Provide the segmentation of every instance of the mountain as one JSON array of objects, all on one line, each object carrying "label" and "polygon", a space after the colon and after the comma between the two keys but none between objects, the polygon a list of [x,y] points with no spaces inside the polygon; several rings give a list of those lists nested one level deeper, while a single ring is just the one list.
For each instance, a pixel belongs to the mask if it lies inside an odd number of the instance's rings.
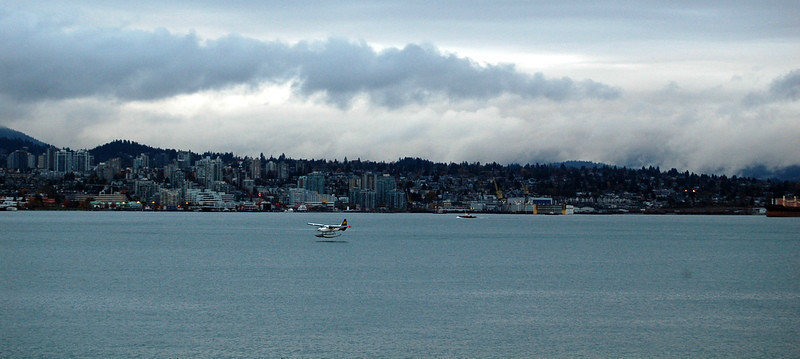
[{"label": "mountain", "polygon": [[13,139],[22,140],[20,141],[28,142],[32,143],[38,146],[43,146],[48,147],[49,145],[23,133],[6,127],[0,127],[0,138]]},{"label": "mountain", "polygon": [[775,179],[794,182],[800,182],[800,165],[795,165],[771,170],[762,165],[757,165],[745,169],[741,171],[741,176],[746,177],[750,177],[760,179]]},{"label": "mountain", "polygon": [[30,152],[37,155],[45,152],[50,145],[40,141],[21,132],[5,127],[0,127],[0,154],[6,154],[25,148]]},{"label": "mountain", "polygon": [[[123,159],[123,163],[130,164],[133,158],[143,153],[151,157],[151,161],[159,158],[155,163],[168,161],[177,157],[177,151],[173,149],[163,149],[141,144],[128,140],[116,140],[96,147],[88,151],[95,157],[95,163],[104,162],[113,157],[119,157]],[[25,148],[30,152],[37,155],[44,153],[50,145],[21,132],[0,125],[0,160],[4,160],[4,156],[14,151]],[[769,169],[762,165],[754,165],[739,172],[738,176],[760,179],[771,179],[783,181],[800,182],[800,165],[794,165],[776,169]],[[397,161],[396,165],[404,171],[412,171],[412,169],[429,171],[438,167],[446,168],[447,164],[441,164],[418,158],[404,158]],[[550,165],[563,165],[568,168],[594,168],[610,166],[602,163],[575,160],[555,163]],[[214,157],[221,156],[225,162],[231,162],[235,157],[233,153],[208,153],[202,154]],[[349,166],[354,168],[359,166],[361,161],[350,161]]]}]

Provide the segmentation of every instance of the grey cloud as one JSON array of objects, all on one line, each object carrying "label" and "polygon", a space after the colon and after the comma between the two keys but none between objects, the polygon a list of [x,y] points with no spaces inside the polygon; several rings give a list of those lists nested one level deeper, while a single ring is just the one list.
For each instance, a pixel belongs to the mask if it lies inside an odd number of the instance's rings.
[{"label": "grey cloud", "polygon": [[487,99],[506,93],[528,98],[543,97],[558,101],[588,97],[606,99],[619,96],[619,90],[590,80],[576,81],[568,78],[548,79],[541,74],[529,75],[518,71],[511,65],[481,65],[467,58],[442,53],[433,46],[409,45],[401,49],[391,48],[378,52],[366,43],[335,39],[291,45],[276,41],[260,41],[233,35],[205,41],[192,34],[176,35],[165,30],[143,31],[78,27],[72,28],[61,25],[16,18],[11,14],[0,14],[0,77],[0,95],[22,101],[55,100],[89,96],[110,96],[125,100],[144,100],[244,84],[254,85],[264,82],[283,83],[292,82],[296,91],[303,95],[324,94],[329,101],[344,107],[356,96],[367,94],[374,103],[389,107],[430,100],[435,96],[443,96],[454,100]]},{"label": "grey cloud", "polygon": [[800,68],[774,80],[769,87],[769,92],[773,97],[777,99],[795,101],[800,99]]},{"label": "grey cloud", "polygon": [[0,17],[0,32],[5,33],[0,39],[0,73],[3,79],[0,88],[3,94],[18,100],[62,99],[94,95],[109,95],[125,99],[150,99],[243,83],[252,83],[264,75],[276,79],[286,66],[278,55],[285,53],[287,46],[277,43],[263,43],[234,36],[227,37],[204,44],[194,35],[176,36],[163,29],[151,32],[85,28],[67,29],[49,24],[14,21],[13,16]]},{"label": "grey cloud", "polygon": [[412,102],[417,102],[436,94],[443,94],[455,100],[493,98],[505,92],[528,98],[544,97],[554,100],[589,97],[609,99],[619,96],[619,90],[590,80],[576,82],[568,78],[556,79],[546,79],[540,72],[532,76],[516,71],[513,65],[480,65],[469,59],[442,53],[433,46],[408,45],[401,49],[393,48],[377,52],[364,43],[354,43],[342,40],[331,40],[317,45],[322,48],[314,51],[313,45],[302,44],[297,47],[304,57],[301,61],[299,90],[306,95],[323,92],[342,106],[359,93],[369,93],[373,100],[385,106],[393,107]]},{"label": "grey cloud", "polygon": [[745,106],[753,106],[782,101],[795,101],[800,100],[800,68],[790,72],[773,80],[766,91],[752,92],[747,95],[742,101]]}]

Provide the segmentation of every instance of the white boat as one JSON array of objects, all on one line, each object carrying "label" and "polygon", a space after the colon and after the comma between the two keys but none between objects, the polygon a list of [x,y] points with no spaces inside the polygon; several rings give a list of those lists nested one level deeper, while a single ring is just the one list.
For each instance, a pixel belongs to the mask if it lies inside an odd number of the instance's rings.
[{"label": "white boat", "polygon": [[463,215],[459,215],[456,217],[461,218],[469,219],[477,217],[468,213],[464,213]]}]

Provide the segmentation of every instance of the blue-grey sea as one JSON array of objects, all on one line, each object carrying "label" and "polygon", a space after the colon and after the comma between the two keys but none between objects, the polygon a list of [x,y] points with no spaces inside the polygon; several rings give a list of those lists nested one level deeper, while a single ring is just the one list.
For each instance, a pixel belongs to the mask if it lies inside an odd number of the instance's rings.
[{"label": "blue-grey sea", "polygon": [[[458,219],[454,214],[248,213],[58,212],[0,212],[0,358],[800,358],[800,218],[767,218],[763,216],[586,216],[479,215],[477,219]],[[352,227],[340,238],[347,243],[320,243],[306,222],[339,223],[345,216]]]}]

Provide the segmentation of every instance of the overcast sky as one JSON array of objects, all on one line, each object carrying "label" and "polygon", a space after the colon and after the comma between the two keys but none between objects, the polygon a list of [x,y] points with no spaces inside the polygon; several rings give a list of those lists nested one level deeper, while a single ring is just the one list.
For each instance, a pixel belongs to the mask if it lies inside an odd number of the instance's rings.
[{"label": "overcast sky", "polygon": [[587,1],[559,2],[517,1],[170,1],[0,1],[0,124],[61,147],[90,148],[119,138],[155,146],[188,150],[230,152],[240,155],[285,155],[296,158],[395,160],[409,155],[438,161],[519,163],[584,160],[635,167],[650,165],[694,171],[731,174],[758,164],[772,168],[800,164],[800,3],[740,1]]}]

